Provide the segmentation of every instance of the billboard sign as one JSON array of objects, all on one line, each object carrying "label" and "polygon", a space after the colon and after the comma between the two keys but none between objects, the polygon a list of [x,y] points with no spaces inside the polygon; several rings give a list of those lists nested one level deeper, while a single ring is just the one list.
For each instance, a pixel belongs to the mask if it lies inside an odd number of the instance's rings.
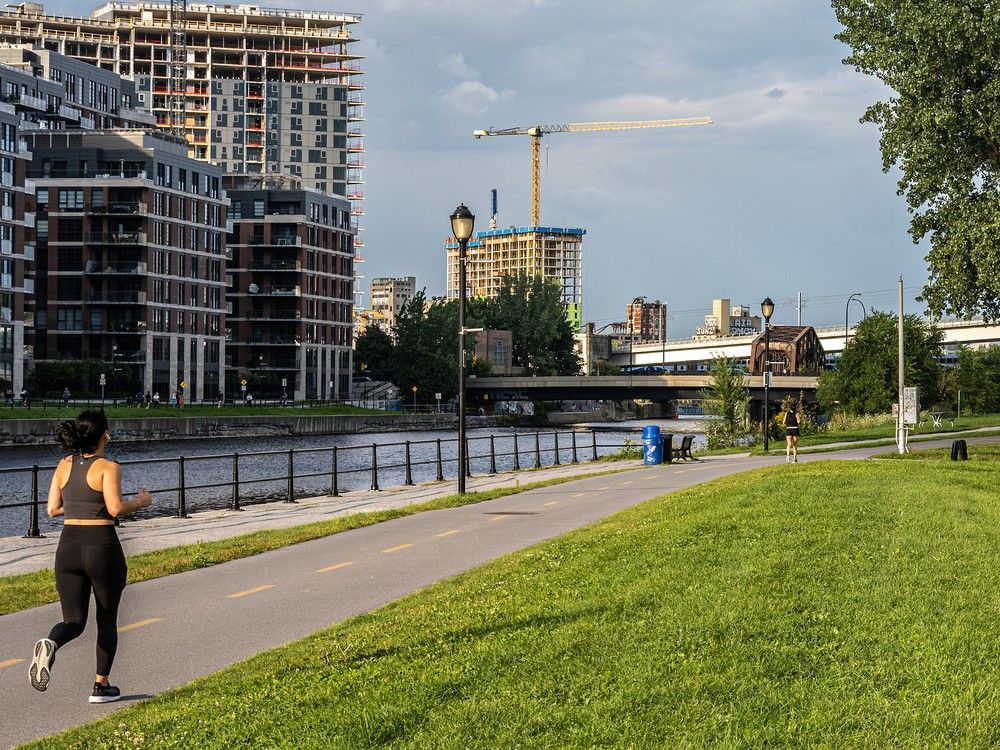
[{"label": "billboard sign", "polygon": [[918,389],[915,387],[906,387],[903,389],[904,421],[905,424],[914,425],[919,423],[919,412]]}]

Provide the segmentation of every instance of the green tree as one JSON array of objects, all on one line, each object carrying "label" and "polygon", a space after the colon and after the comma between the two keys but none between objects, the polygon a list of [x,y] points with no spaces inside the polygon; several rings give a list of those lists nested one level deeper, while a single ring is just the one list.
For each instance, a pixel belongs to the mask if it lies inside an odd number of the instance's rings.
[{"label": "green tree", "polygon": [[367,372],[378,378],[388,378],[392,368],[394,349],[392,338],[379,327],[372,325],[359,335],[355,344],[355,363],[358,368]]},{"label": "green tree", "polygon": [[745,383],[744,375],[738,371],[735,359],[723,357],[718,357],[713,360],[710,372],[711,384],[702,394],[704,411],[706,415],[717,417],[706,422],[706,434],[709,448],[732,447],[743,443],[749,433],[748,422],[749,391]]},{"label": "green tree", "polygon": [[562,302],[562,290],[559,282],[539,276],[511,275],[503,278],[497,298],[475,302],[471,308],[473,317],[481,322],[484,327],[511,331],[513,342],[512,360],[515,367],[522,367],[538,375],[574,375],[580,372],[580,362],[574,351],[573,330],[566,317]]},{"label": "green tree", "polygon": [[[817,396],[826,409],[839,407],[852,414],[871,414],[888,412],[897,399],[898,348],[897,317],[886,313],[875,311],[858,325],[855,335],[846,345],[835,370],[823,373],[819,380]],[[940,330],[916,316],[910,315],[904,318],[904,361],[906,385],[918,387],[921,401],[936,398],[939,375],[937,359],[942,338]]]},{"label": "green tree", "polygon": [[963,316],[982,314],[993,320],[1000,316],[1000,285],[997,270],[1000,265],[1000,125],[1000,87],[996,74],[1000,61],[997,31],[1000,26],[1000,4],[986,0],[832,0],[836,16],[845,29],[836,37],[853,50],[844,62],[884,82],[894,94],[870,107],[860,120],[880,127],[883,170],[899,167],[901,174],[898,184],[912,215],[910,232],[914,242],[930,237],[929,278],[923,296],[933,314],[952,313]]},{"label": "green tree", "polygon": [[973,349],[964,347],[959,351],[955,387],[955,402],[960,391],[963,412],[982,413],[993,413],[1000,412],[1000,346],[994,345],[983,349]]}]

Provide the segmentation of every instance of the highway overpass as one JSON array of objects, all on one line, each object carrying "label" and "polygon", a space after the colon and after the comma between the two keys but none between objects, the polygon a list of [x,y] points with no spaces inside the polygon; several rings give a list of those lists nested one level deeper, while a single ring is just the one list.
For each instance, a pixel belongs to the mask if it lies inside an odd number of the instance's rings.
[{"label": "highway overpass", "polygon": [[[710,385],[711,378],[707,375],[616,375],[610,376],[494,377],[480,377],[467,379],[467,392],[476,401],[487,395],[491,401],[610,400],[628,400],[639,399],[657,401],[700,398],[702,391]],[[787,396],[798,396],[802,391],[810,399],[816,390],[817,378],[798,376],[773,376],[770,397],[772,401],[778,401]],[[753,400],[763,400],[763,376],[744,376]]]},{"label": "highway overpass", "polygon": [[[684,339],[671,340],[661,343],[636,344],[631,353],[627,350],[612,354],[611,362],[621,366],[670,365],[709,363],[716,357],[723,356],[745,361],[749,359],[751,342],[757,337],[753,335],[700,340]],[[977,347],[1000,344],[1000,325],[980,321],[950,321],[937,324],[943,333],[946,351],[962,344],[973,347]],[[826,355],[839,355],[844,348],[845,328],[841,327],[816,328]]]}]

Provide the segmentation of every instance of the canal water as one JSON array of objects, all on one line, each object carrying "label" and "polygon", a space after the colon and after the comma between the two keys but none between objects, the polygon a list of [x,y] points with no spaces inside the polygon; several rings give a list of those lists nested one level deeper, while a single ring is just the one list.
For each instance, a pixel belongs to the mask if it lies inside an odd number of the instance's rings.
[{"label": "canal water", "polygon": [[[457,441],[453,430],[317,436],[185,440],[108,444],[107,455],[123,463],[123,492],[130,494],[145,485],[154,495],[153,514],[170,515],[177,511],[180,463],[177,459],[182,456],[187,511],[227,507],[233,500],[233,454],[238,452],[239,500],[243,504],[281,500],[287,498],[289,451],[293,451],[294,495],[300,497],[326,494],[331,490],[335,447],[339,492],[371,488],[373,480],[372,467],[373,446],[378,466],[377,481],[381,489],[404,484],[408,440],[412,480],[415,484],[437,478],[439,449],[444,478],[453,480],[457,473]],[[698,420],[683,419],[586,425],[571,429],[537,431],[520,428],[488,428],[469,430],[470,471],[475,475],[488,473],[492,470],[490,436],[497,471],[553,465],[556,458],[556,442],[560,463],[572,462],[575,442],[577,458],[583,462],[597,456],[613,454],[628,442],[639,443],[645,424],[658,424],[664,432],[695,433],[697,446],[705,441]],[[28,528],[29,508],[10,506],[31,501],[31,466],[39,465],[40,532],[61,528],[61,519],[49,519],[45,513],[45,502],[53,468],[62,455],[54,446],[0,447],[0,536],[23,535]]]}]

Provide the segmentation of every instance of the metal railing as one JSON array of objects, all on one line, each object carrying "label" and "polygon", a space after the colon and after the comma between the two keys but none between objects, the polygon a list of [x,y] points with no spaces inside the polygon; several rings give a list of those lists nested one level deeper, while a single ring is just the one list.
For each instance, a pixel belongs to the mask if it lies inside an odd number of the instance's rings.
[{"label": "metal railing", "polygon": [[[155,499],[153,507],[140,515],[187,518],[191,493],[198,491],[212,491],[212,496],[201,503],[201,507],[239,511],[246,505],[275,501],[294,503],[302,497],[341,497],[345,477],[361,475],[371,491],[379,491],[388,472],[402,473],[403,486],[414,486],[414,470],[422,467],[439,482],[458,475],[457,438],[391,443],[186,456],[120,461],[122,467],[143,467],[172,465],[177,479],[164,486],[148,486]],[[471,478],[473,461],[481,464],[485,475],[497,475],[499,462],[503,462],[508,470],[535,469],[597,460],[627,446],[629,441],[599,442],[599,435],[635,436],[641,433],[582,430],[475,436],[467,438],[465,475]],[[0,504],[0,511],[27,509],[28,528],[24,538],[40,538],[39,516],[41,500],[39,486],[42,467],[34,466],[0,469],[1,481],[8,483],[13,475],[27,475],[30,482],[30,500]],[[284,469],[280,472],[250,477],[244,472],[250,461],[276,457]],[[224,474],[207,481],[190,479],[191,468],[206,462],[215,462],[225,467]],[[282,490],[265,495],[248,493],[250,487],[267,483],[280,483]],[[306,479],[322,479],[320,491],[295,486]],[[509,449],[497,448],[498,439],[511,442]],[[302,467],[304,458],[314,456],[311,467]],[[163,495],[174,495],[174,503],[164,503]],[[420,448],[424,458],[414,457],[414,449]],[[124,491],[123,496],[132,498],[137,492]],[[316,468],[325,459],[327,464],[321,471]],[[552,439],[543,447],[542,436]]]}]

